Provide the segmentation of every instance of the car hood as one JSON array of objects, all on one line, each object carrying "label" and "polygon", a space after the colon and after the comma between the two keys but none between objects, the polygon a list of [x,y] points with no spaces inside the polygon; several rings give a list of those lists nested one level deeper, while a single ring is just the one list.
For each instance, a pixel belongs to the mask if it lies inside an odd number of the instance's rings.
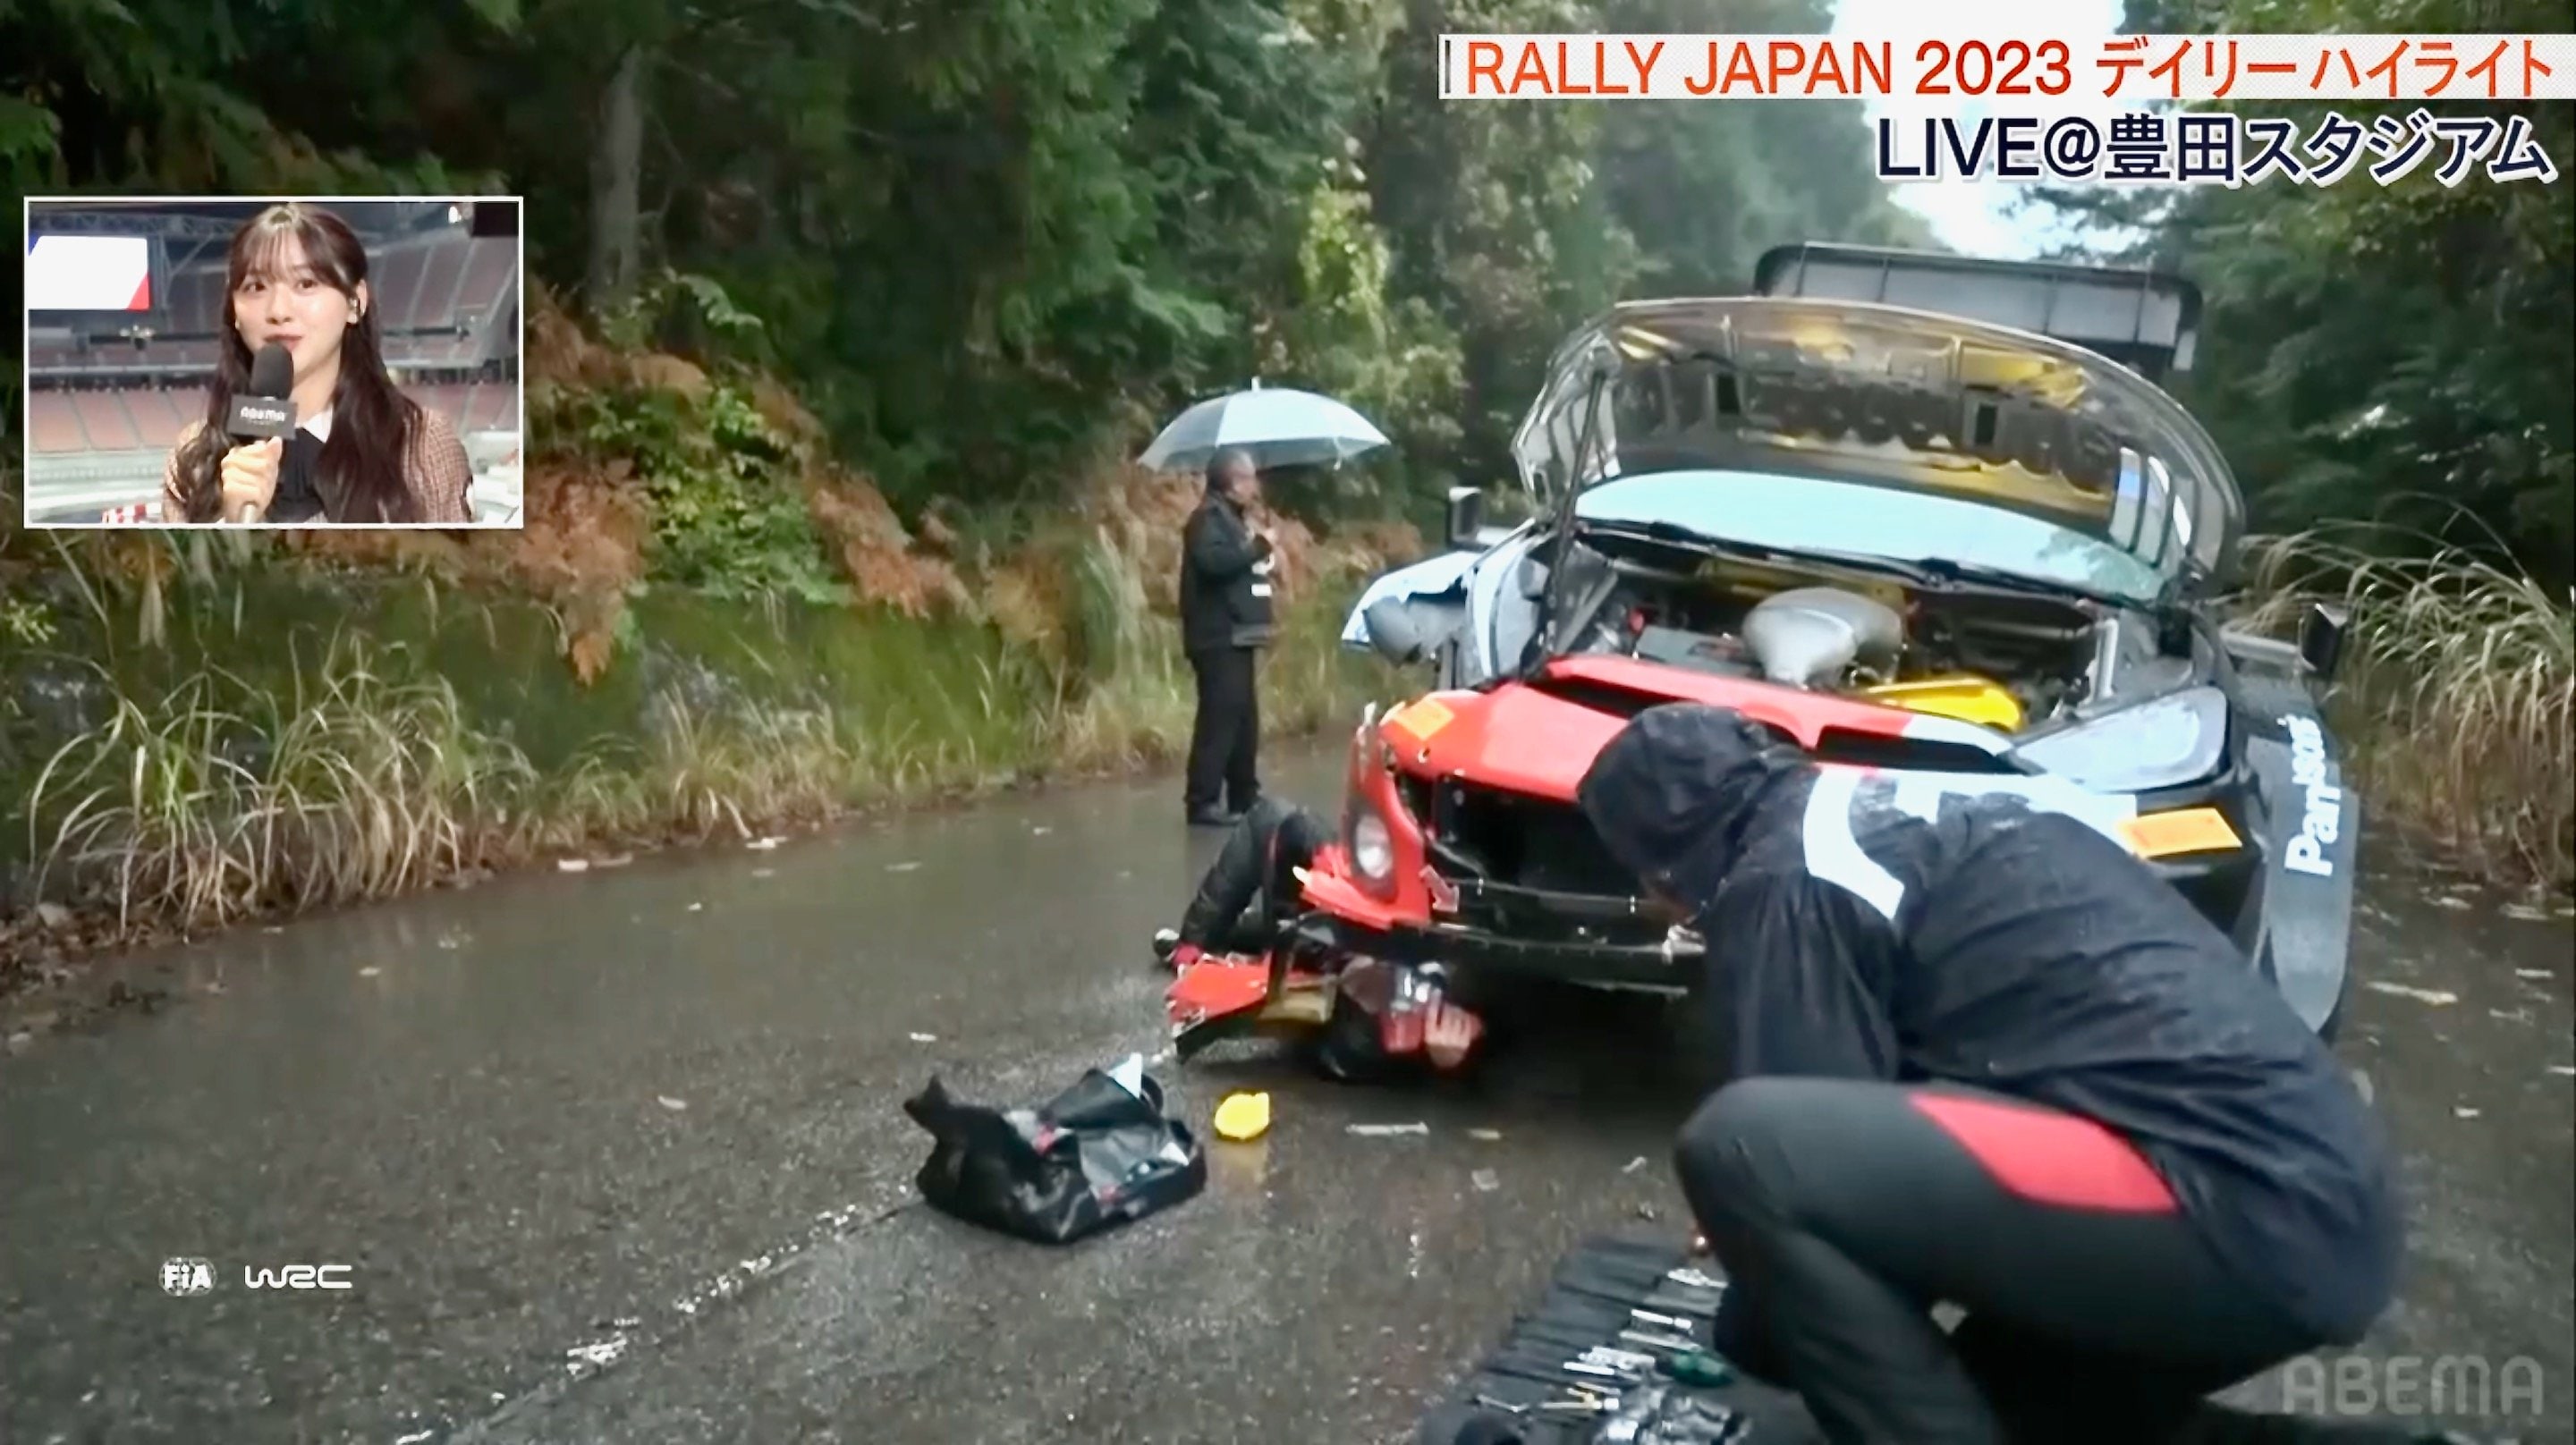
[{"label": "car hood", "polygon": [[2136,372],[2084,348],[2006,327],[1897,306],[1800,298],[1746,297],[1630,302],[1602,314],[1561,344],[1513,444],[1522,479],[1544,506],[1611,478],[1652,472],[1797,469],[1859,483],[1962,499],[2035,517],[2112,544],[2184,589],[2231,577],[2245,517],[2243,497],[2213,440],[2174,398]]}]

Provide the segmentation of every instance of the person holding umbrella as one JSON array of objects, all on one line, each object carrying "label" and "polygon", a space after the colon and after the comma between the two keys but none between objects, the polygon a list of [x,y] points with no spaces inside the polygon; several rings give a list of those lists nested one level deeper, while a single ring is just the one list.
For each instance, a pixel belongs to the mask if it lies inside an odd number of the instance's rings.
[{"label": "person holding umbrella", "polygon": [[1206,494],[1185,527],[1178,598],[1186,651],[1196,676],[1196,712],[1186,773],[1185,809],[1192,826],[1232,826],[1260,797],[1257,763],[1259,726],[1257,658],[1275,634],[1271,577],[1275,563],[1275,537],[1252,523],[1248,510],[1259,497],[1259,476],[1250,453],[1231,447],[1214,454],[1206,471]]}]

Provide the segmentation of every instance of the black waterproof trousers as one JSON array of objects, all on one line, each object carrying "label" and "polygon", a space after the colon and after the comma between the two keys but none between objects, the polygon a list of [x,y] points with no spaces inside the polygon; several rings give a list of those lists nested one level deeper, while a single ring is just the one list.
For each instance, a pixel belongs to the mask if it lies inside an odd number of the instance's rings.
[{"label": "black waterproof trousers", "polygon": [[[1749,1373],[1798,1392],[1834,1445],[2019,1445],[2233,1439],[2201,1399],[2323,1343],[2280,1317],[2218,1261],[2145,1159],[2115,1133],[2075,1116],[1976,1090],[1808,1077],[1755,1077],[1720,1089],[1687,1124],[1676,1151],[1679,1176],[1694,1213],[1733,1286],[1718,1316],[1716,1346]],[[1956,1331],[1944,1333],[1931,1313],[1942,1302],[1966,1312]]]},{"label": "black waterproof trousers", "polygon": [[1196,713],[1186,771],[1185,804],[1192,816],[1217,810],[1221,800],[1231,812],[1245,813],[1258,798],[1257,750],[1259,731],[1256,668],[1258,649],[1246,647],[1220,647],[1193,651],[1189,657],[1196,676]]}]

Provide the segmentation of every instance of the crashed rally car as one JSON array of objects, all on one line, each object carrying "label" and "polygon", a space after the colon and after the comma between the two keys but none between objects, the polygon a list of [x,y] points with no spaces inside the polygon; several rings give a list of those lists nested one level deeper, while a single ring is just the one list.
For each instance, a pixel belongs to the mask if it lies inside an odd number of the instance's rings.
[{"label": "crashed rally car", "polygon": [[[1452,492],[1446,553],[1378,578],[1354,606],[1343,641],[1435,672],[1434,690],[1361,724],[1352,741],[1338,835],[1317,852],[1287,932],[1311,986],[1344,961],[1436,966],[1461,981],[1526,974],[1603,987],[1686,993],[1724,945],[1659,923],[1574,805],[1575,788],[1598,751],[1637,712],[1673,700],[1727,706],[1793,740],[1821,765],[1885,774],[1923,811],[1944,795],[2007,792],[2079,818],[2131,848],[2233,938],[2311,1026],[2331,1036],[2344,1000],[2358,814],[2314,693],[2333,675],[2343,619],[2312,609],[2293,644],[2223,630],[2212,605],[2234,580],[2244,499],[2210,436],[2157,382],[2189,364],[2201,301],[2189,282],[2150,273],[1805,244],[1765,255],[1753,296],[1623,303],[1563,343],[1513,445],[1533,515],[1513,529],[1485,528],[1476,490]],[[1238,988],[1282,1013],[1295,971],[1273,958],[1265,989]]]}]

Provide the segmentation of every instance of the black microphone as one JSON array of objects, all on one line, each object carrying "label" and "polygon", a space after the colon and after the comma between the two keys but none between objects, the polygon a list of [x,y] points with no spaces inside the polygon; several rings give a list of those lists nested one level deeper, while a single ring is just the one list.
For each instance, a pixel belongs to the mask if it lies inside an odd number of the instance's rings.
[{"label": "black microphone", "polygon": [[[232,399],[227,424],[229,434],[244,441],[292,436],[296,428],[296,407],[290,396],[294,372],[291,355],[283,345],[273,342],[262,347],[254,358],[247,388]],[[246,520],[256,520],[255,510]]]}]

